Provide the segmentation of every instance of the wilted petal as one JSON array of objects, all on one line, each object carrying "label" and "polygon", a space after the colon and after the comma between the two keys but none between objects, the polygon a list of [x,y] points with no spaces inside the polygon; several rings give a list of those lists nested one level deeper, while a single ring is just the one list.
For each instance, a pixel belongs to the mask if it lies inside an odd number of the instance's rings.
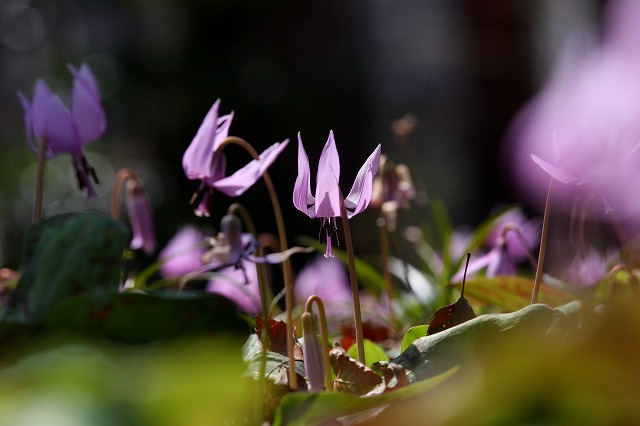
[{"label": "wilted petal", "polygon": [[359,171],[349,194],[345,199],[345,206],[347,210],[347,214],[349,218],[362,211],[367,207],[371,199],[373,178],[377,172],[378,166],[380,161],[381,145],[378,145],[371,155],[367,159]]},{"label": "wilted petal", "polygon": [[298,133],[298,140],[299,144],[298,149],[298,174],[295,182],[293,196],[293,202],[295,207],[312,218],[316,218],[315,209],[315,198],[314,198],[310,188],[310,168],[308,159],[302,143],[300,133]]},{"label": "wilted petal", "polygon": [[340,168],[339,159],[332,130],[320,156],[316,181],[316,190],[315,194],[316,202],[316,216],[327,218],[340,216],[340,200],[341,194],[338,182],[339,182]]},{"label": "wilted petal", "polygon": [[228,195],[233,197],[241,195],[257,181],[286,147],[289,141],[288,139],[281,143],[275,143],[261,154],[258,159],[252,161],[243,167],[230,176],[215,181],[213,185],[216,189]]},{"label": "wilted petal", "polygon": [[95,140],[101,137],[106,129],[106,116],[104,111],[100,102],[100,96],[97,82],[92,72],[86,64],[82,64],[80,70],[75,69],[73,66],[69,65],[69,69],[75,77],[72,97],[71,112],[77,131],[77,136],[82,144],[86,144]]},{"label": "wilted petal", "polygon": [[199,257],[206,251],[202,245],[203,235],[195,226],[185,226],[180,229],[168,243],[158,256],[162,263],[160,270],[161,275],[166,278],[177,278],[193,272],[202,267],[202,263]]}]

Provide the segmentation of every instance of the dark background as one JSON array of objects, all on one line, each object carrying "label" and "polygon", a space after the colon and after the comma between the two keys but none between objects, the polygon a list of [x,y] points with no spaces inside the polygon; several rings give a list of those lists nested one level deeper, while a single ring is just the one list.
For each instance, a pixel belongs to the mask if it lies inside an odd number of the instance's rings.
[{"label": "dark background", "polygon": [[[107,211],[112,178],[119,167],[131,167],[143,178],[153,206],[161,247],[181,224],[190,223],[214,227],[232,200],[217,194],[212,219],[196,219],[187,203],[198,184],[183,177],[181,158],[213,101],[222,98],[221,112],[236,111],[230,133],[248,140],[260,151],[275,142],[290,138],[292,143],[269,170],[279,193],[291,243],[299,235],[316,236],[319,225],[294,209],[290,199],[296,175],[297,132],[301,131],[314,176],[317,160],[331,128],[335,134],[342,165],[341,187],[347,193],[359,167],[379,142],[393,159],[414,163],[414,178],[427,195],[442,197],[456,224],[477,225],[498,204],[520,201],[508,183],[500,147],[510,120],[543,83],[553,58],[570,30],[596,22],[602,2],[582,0],[515,1],[511,0],[442,1],[426,0],[332,0],[322,2],[229,0],[222,1],[0,0],[0,149],[0,266],[18,268],[20,239],[31,218],[36,157],[27,147],[16,89],[31,95],[34,81],[41,76],[64,98],[72,82],[65,64],[89,63],[99,80],[110,126],[102,139],[85,147],[102,180],[100,201],[87,202],[75,187],[68,158],[56,158],[48,164],[46,215],[78,208]],[[265,188],[260,182],[238,200],[252,210],[260,232],[276,232]],[[374,212],[364,212],[351,222],[358,252],[372,252]],[[407,113],[415,114],[418,124],[411,141],[411,153],[393,141],[390,123]],[[228,149],[230,172],[246,163],[250,158],[240,150]]]}]

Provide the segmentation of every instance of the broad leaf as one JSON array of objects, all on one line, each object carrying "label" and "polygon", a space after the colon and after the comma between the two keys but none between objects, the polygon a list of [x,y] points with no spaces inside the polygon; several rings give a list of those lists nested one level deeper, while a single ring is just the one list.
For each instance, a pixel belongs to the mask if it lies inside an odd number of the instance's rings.
[{"label": "broad leaf", "polygon": [[[454,368],[436,377],[413,384],[388,393],[366,396],[360,396],[334,392],[325,392],[312,394],[304,393],[290,393],[283,398],[272,425],[277,426],[287,425],[292,426],[306,426],[322,424],[331,420],[396,402],[401,402],[426,393],[437,387],[455,373],[459,368]],[[428,412],[419,414],[427,416]]]},{"label": "broad leaf", "polygon": [[97,289],[117,293],[120,279],[120,265],[123,252],[128,243],[129,233],[123,224],[109,217],[90,212],[81,212],[58,215],[46,219],[28,229],[24,238],[23,257],[21,267],[21,277],[16,288],[11,294],[8,302],[0,316],[0,322],[40,322],[54,305],[65,298],[86,293]]},{"label": "broad leaf", "polygon": [[401,352],[403,352],[416,340],[421,337],[427,336],[428,329],[429,325],[418,325],[420,326],[415,326],[408,329],[403,338],[401,345]]},{"label": "broad leaf", "polygon": [[[378,345],[372,341],[368,339],[363,340],[364,345],[365,359],[369,366],[376,362],[381,361],[388,361],[389,358],[383,348]],[[357,345],[353,344],[347,352],[352,358],[357,358]]]},{"label": "broad leaf", "polygon": [[[530,278],[519,276],[498,276],[490,278],[480,277],[476,277],[468,280],[465,291],[468,296],[488,304],[499,306],[507,311],[514,311],[522,308],[530,304],[531,300],[531,295],[534,284],[534,280]],[[567,303],[575,298],[572,295],[556,288],[548,285],[542,282],[539,293],[538,301],[553,307]]]}]

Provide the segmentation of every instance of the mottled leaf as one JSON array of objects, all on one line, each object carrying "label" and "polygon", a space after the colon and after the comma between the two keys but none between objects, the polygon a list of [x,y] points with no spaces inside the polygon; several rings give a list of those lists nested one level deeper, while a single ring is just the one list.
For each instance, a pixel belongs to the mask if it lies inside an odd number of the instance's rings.
[{"label": "mottled leaf", "polygon": [[123,224],[109,217],[91,212],[82,212],[58,215],[46,219],[28,229],[24,238],[22,263],[20,268],[21,276],[16,288],[11,294],[0,316],[0,322],[40,322],[55,304],[69,297],[86,293],[98,289],[117,293],[119,285],[121,271],[120,266],[123,251],[129,242],[129,232]]}]

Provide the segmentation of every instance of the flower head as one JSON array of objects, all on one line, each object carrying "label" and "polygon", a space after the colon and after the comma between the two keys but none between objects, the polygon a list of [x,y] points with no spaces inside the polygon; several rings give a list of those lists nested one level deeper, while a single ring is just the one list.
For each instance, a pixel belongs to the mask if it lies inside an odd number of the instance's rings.
[{"label": "flower head", "polygon": [[[327,245],[326,257],[332,257],[331,244],[332,238],[336,238],[336,223],[335,218],[341,216],[340,207],[340,201],[342,193],[339,187],[340,167],[339,158],[335,143],[333,132],[331,131],[320,157],[316,179],[316,188],[315,195],[311,193],[310,182],[310,168],[308,158],[303,146],[300,134],[298,134],[299,147],[298,156],[298,175],[295,183],[293,195],[293,202],[296,208],[306,214],[311,218],[321,218],[321,240],[325,240]],[[379,144],[359,170],[350,192],[344,200],[348,219],[366,209],[371,199],[373,178],[377,171],[380,159],[381,148]]]},{"label": "flower head", "polygon": [[256,182],[284,149],[288,143],[288,139],[280,143],[275,143],[260,154],[258,159],[253,160],[230,176],[226,177],[226,159],[221,149],[222,143],[227,139],[230,125],[233,118],[233,113],[219,117],[219,110],[220,100],[218,99],[210,109],[191,143],[185,152],[182,160],[183,168],[188,179],[201,181],[201,185],[192,198],[193,203],[200,197],[200,201],[194,213],[199,216],[209,216],[212,196],[215,189],[233,197],[241,195]]},{"label": "flower head", "polygon": [[640,122],[637,118],[640,111],[640,81],[637,77],[640,72],[640,33],[637,28],[637,22],[640,17],[640,7],[634,1],[614,1],[609,4],[603,40],[599,43],[579,43],[573,40],[560,59],[548,85],[518,116],[510,134],[513,143],[514,171],[524,193],[541,197],[547,192],[549,177],[564,184],[553,187],[561,193],[559,204],[570,209],[576,197],[595,197],[601,205],[603,214],[616,209],[618,219],[636,218],[640,212],[640,199],[628,191],[640,185],[640,170],[637,166],[640,153]]},{"label": "flower head", "polygon": [[58,96],[53,94],[46,83],[41,78],[36,82],[31,103],[22,92],[17,92],[25,113],[24,118],[28,142],[34,152],[39,153],[40,147],[44,144],[46,156],[50,158],[62,153],[71,155],[72,161],[80,189],[86,189],[88,198],[96,198],[97,194],[91,182],[99,183],[95,170],[88,162],[82,151],[83,146],[101,137],[106,129],[106,115],[101,105],[98,84],[92,72],[85,63],[78,69],[68,64],[68,68],[74,77],[71,108],[67,108],[62,102]]}]

